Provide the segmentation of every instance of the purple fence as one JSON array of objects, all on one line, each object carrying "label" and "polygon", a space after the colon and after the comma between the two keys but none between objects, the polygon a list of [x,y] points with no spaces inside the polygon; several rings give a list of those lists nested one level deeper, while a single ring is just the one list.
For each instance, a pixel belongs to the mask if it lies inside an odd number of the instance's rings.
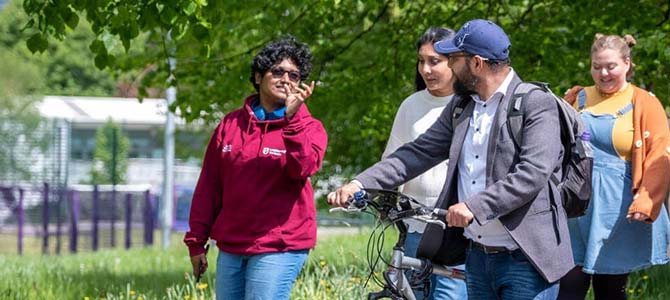
[{"label": "purple fence", "polygon": [[[105,248],[125,247],[152,245],[154,240],[154,231],[158,222],[156,197],[148,190],[127,190],[105,187],[82,188],[78,187],[66,189],[53,187],[45,183],[42,187],[20,186],[0,186],[0,245],[0,253],[15,253],[22,254],[26,252],[48,254],[59,254],[63,248],[72,253]],[[117,243],[117,237],[123,238],[123,244]]]}]

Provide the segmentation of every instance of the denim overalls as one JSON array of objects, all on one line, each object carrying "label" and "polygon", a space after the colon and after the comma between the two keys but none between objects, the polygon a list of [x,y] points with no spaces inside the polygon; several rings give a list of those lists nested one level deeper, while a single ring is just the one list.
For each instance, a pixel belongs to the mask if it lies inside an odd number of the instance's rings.
[{"label": "denim overalls", "polygon": [[[634,221],[629,222],[626,218],[629,207],[633,200],[632,189],[632,166],[630,161],[622,160],[613,145],[612,134],[615,121],[619,117],[632,112],[633,104],[629,103],[615,114],[594,114],[590,112],[581,112],[581,116],[586,128],[592,134],[590,143],[594,154],[594,163],[592,179],[593,185],[593,194],[585,215],[568,221],[575,263],[582,266],[585,273],[594,274],[624,274],[656,264],[668,263],[668,247],[670,240],[670,225],[665,206],[653,224]],[[584,107],[586,100],[585,90],[579,93],[579,106]]]}]

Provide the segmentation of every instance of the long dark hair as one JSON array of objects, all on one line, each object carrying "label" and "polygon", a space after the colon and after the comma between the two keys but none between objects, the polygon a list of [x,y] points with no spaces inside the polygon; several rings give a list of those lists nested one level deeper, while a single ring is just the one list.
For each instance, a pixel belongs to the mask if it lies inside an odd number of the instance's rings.
[{"label": "long dark hair", "polygon": [[[427,43],[433,44],[438,41],[445,39],[452,38],[455,34],[454,30],[448,28],[442,27],[430,27],[419,39],[416,44],[417,53],[423,45]],[[425,89],[426,87],[425,81],[423,79],[418,70],[418,60],[415,69],[416,73],[415,78],[415,91],[419,91]]]}]

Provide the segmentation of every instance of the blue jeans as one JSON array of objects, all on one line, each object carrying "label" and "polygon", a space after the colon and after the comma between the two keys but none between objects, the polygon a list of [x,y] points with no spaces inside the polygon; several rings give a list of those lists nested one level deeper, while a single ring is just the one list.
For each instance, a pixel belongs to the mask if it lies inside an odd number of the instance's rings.
[{"label": "blue jeans", "polygon": [[504,300],[554,300],[558,297],[559,286],[558,282],[549,283],[541,276],[525,256],[521,250],[491,254],[487,254],[478,248],[470,246],[467,252],[466,265],[466,278],[469,300],[489,300],[493,299]]},{"label": "blue jeans", "polygon": [[304,264],[308,254],[308,250],[268,253],[253,255],[236,255],[220,251],[217,259],[216,282],[216,300],[288,300],[292,286]]},{"label": "blue jeans", "polygon": [[[457,279],[435,275],[430,275],[431,287],[430,292],[426,300],[457,300],[468,299],[465,281]],[[415,257],[421,237],[421,233],[413,232],[408,234],[405,243],[405,256]],[[416,291],[415,289],[414,293],[417,299],[418,300],[424,300],[423,291]],[[460,265],[456,268],[465,269],[465,265]]]}]

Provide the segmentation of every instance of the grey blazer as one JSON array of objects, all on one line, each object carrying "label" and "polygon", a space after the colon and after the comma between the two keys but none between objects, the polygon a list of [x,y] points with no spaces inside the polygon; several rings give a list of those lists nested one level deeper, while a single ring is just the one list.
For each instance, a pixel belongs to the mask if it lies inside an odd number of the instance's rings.
[{"label": "grey blazer", "polygon": [[[555,282],[574,267],[566,216],[562,207],[558,191],[548,184],[550,175],[554,173],[561,179],[560,161],[563,149],[560,142],[560,132],[557,107],[552,96],[540,91],[533,91],[524,103],[523,131],[519,151],[515,147],[507,128],[507,108],[514,89],[521,80],[515,74],[495,115],[489,138],[486,172],[486,186],[485,190],[466,199],[462,199],[473,213],[476,221],[483,226],[497,217],[532,264],[548,282]],[[457,184],[458,173],[457,163],[474,107],[473,101],[469,101],[460,116],[453,120],[454,110],[461,100],[457,95],[445,108],[437,121],[422,135],[412,142],[406,144],[388,157],[372,166],[356,177],[366,188],[393,188],[413,178],[446,159],[450,159],[446,182],[435,206],[445,208],[458,203]],[[550,201],[550,192],[554,197],[555,201]]]}]

